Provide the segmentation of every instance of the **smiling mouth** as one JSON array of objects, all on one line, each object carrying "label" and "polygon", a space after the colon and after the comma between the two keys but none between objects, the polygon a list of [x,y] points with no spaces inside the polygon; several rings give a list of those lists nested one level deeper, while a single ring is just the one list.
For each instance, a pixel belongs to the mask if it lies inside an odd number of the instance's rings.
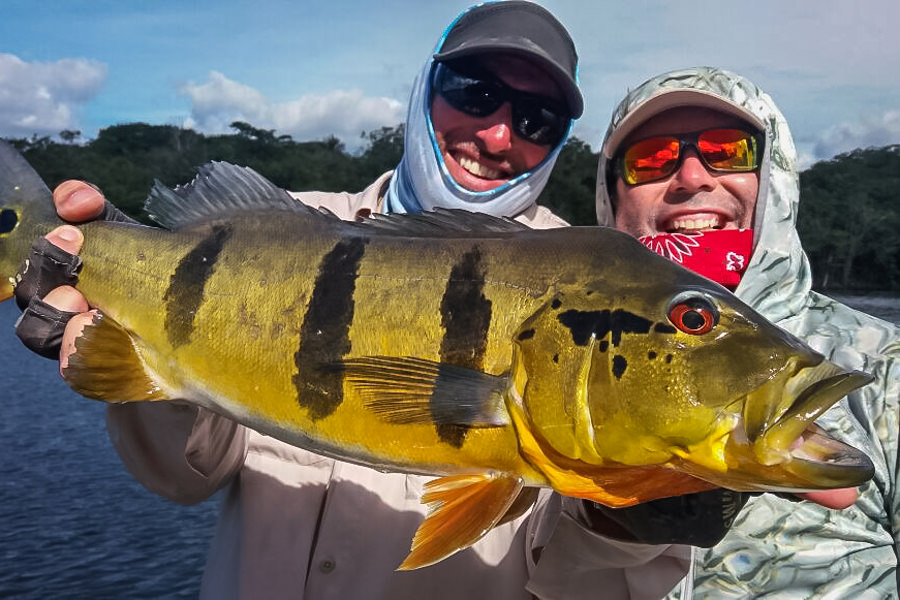
[{"label": "smiling mouth", "polygon": [[498,170],[484,165],[473,159],[463,156],[459,156],[457,159],[458,164],[469,173],[477,177],[484,179],[494,180],[503,178],[503,174]]},{"label": "smiling mouth", "polygon": [[685,217],[676,218],[669,222],[664,229],[667,233],[681,233],[706,231],[724,228],[724,224],[719,217],[697,217],[689,216]]}]

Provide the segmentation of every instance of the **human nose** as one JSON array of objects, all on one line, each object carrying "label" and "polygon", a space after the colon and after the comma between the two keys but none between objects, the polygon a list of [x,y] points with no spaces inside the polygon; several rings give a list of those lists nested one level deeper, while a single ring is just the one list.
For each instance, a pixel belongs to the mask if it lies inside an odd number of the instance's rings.
[{"label": "human nose", "polygon": [[671,184],[675,191],[690,193],[695,193],[699,191],[709,191],[715,188],[716,184],[716,180],[706,167],[697,153],[693,148],[685,149],[686,153],[684,157],[681,165],[671,180]]},{"label": "human nose", "polygon": [[509,106],[507,102],[503,107],[491,115],[491,121],[484,127],[479,129],[475,134],[482,142],[486,151],[492,154],[498,154],[507,151],[511,148],[511,116]]}]

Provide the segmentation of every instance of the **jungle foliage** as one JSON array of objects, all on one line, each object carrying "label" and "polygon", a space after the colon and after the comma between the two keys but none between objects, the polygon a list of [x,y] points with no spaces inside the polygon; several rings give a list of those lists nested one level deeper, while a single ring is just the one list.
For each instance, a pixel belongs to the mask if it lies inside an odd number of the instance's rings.
[{"label": "jungle foliage", "polygon": [[[78,131],[61,131],[59,143],[46,136],[12,140],[51,187],[66,179],[75,178],[93,182],[127,214],[143,220],[143,202],[155,178],[170,186],[188,182],[195,175],[195,167],[215,159],[252,167],[281,187],[291,190],[359,191],[399,162],[403,147],[403,125],[364,133],[363,151],[350,153],[336,137],[303,143],[244,122],[234,122],[232,135],[206,135],[173,126],[135,123],[112,126],[101,130],[96,138],[77,145]],[[802,201],[799,217],[799,233],[812,263],[816,289],[873,290],[900,290],[900,145],[857,150],[814,165],[800,175]],[[564,147],[540,202],[574,225],[594,224],[594,194],[598,154],[584,141],[572,137]]]},{"label": "jungle foliage", "polygon": [[817,289],[839,288],[843,289],[900,290],[900,160],[900,144],[878,148],[858,149],[815,164],[800,174],[801,194],[798,229],[811,263]]}]

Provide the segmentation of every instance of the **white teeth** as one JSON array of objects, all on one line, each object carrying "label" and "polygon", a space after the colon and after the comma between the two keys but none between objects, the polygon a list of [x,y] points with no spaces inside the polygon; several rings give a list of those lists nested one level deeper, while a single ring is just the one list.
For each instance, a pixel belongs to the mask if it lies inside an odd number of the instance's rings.
[{"label": "white teeth", "polygon": [[718,219],[714,218],[688,218],[676,220],[672,224],[672,230],[691,231],[700,231],[715,228],[718,224]]},{"label": "white teeth", "polygon": [[499,179],[501,174],[498,170],[486,166],[476,161],[466,157],[459,157],[458,162],[464,169],[476,176],[486,179]]}]

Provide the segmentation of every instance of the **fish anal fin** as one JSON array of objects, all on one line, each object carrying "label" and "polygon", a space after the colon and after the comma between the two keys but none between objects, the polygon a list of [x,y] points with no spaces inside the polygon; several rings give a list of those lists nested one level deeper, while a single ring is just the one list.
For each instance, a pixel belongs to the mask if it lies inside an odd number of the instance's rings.
[{"label": "fish anal fin", "polygon": [[422,502],[428,505],[428,515],[415,534],[410,553],[397,570],[411,570],[431,565],[475,543],[502,519],[518,497],[523,488],[523,479],[501,474],[485,474],[448,476],[430,481],[426,484]]},{"label": "fish anal fin", "polygon": [[136,349],[131,336],[115,321],[99,312],[94,316],[92,325],[84,328],[81,334],[75,341],[76,352],[69,357],[68,365],[62,370],[63,377],[73,390],[87,397],[110,402],[126,402],[167,400],[160,387],[146,371],[145,366]]},{"label": "fish anal fin", "polygon": [[456,425],[471,427],[495,427],[507,425],[510,421],[502,398],[508,383],[506,378],[463,367],[412,357],[368,356],[343,360],[339,366],[348,382],[358,390],[366,406],[384,421],[397,424],[421,424]]}]

